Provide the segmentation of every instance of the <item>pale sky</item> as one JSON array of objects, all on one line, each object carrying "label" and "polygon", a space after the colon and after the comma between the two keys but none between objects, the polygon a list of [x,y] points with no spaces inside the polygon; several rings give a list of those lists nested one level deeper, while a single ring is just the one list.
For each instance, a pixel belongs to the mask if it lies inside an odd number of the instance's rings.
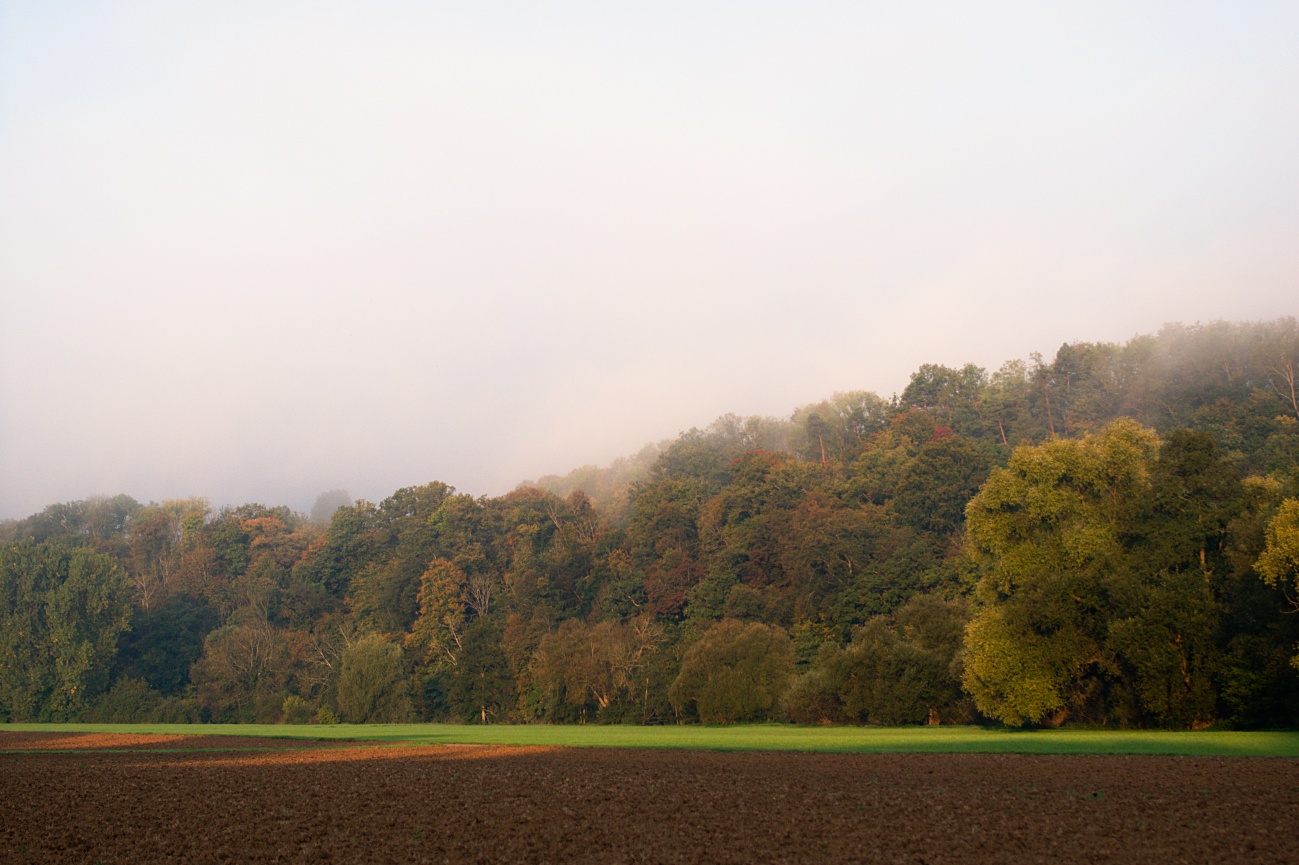
[{"label": "pale sky", "polygon": [[919,363],[998,365],[1070,341],[1124,340],[1172,321],[1255,320],[1299,313],[1299,7],[1295,2],[762,3],[84,2],[0,2],[0,517],[21,517],[53,502],[124,492],[143,501],[197,495],[219,504],[255,501],[306,510],[320,491],[341,486],[370,499],[437,478],[476,495],[506,492],[522,479],[608,461],[726,413],[780,415],[839,390],[900,391]]}]

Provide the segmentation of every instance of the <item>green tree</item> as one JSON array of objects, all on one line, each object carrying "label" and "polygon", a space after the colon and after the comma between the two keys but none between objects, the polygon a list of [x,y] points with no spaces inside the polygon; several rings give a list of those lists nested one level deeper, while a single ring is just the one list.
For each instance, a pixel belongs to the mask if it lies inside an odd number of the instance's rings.
[{"label": "green tree", "polygon": [[881,724],[939,723],[941,719],[968,721],[961,685],[960,652],[964,625],[969,616],[964,600],[949,601],[933,594],[917,596],[890,616],[876,616],[855,632],[851,645],[842,651],[832,643],[823,644],[813,667],[798,680],[785,701],[786,711],[798,723],[819,723],[828,721]]},{"label": "green tree", "polygon": [[1240,494],[1240,482],[1209,439],[1199,434],[1173,433],[1162,445],[1155,433],[1130,420],[1120,420],[1092,435],[1016,449],[1006,470],[995,470],[966,511],[971,550],[987,568],[977,590],[981,606],[966,631],[965,684],[982,712],[1011,724],[1060,721],[1072,713],[1097,721],[1184,726],[1205,722],[1214,715],[1222,609],[1215,594],[1215,573],[1230,570],[1222,551],[1227,525]]},{"label": "green tree", "polygon": [[337,694],[338,707],[343,720],[352,723],[391,723],[411,720],[411,706],[400,646],[379,635],[369,635],[352,644],[343,654]]},{"label": "green tree", "polygon": [[848,506],[836,498],[814,491],[808,493],[790,513],[788,521],[780,525],[782,531],[775,544],[780,568],[776,573],[783,579],[780,587],[792,603],[795,621],[833,618],[831,608],[835,601],[867,579],[880,560],[896,552],[899,545],[898,536],[906,533],[897,529],[883,508],[872,505]]},{"label": "green tree", "polygon": [[936,424],[955,430],[962,435],[977,436],[982,430],[982,416],[979,403],[987,378],[985,370],[973,364],[967,364],[958,370],[935,364],[923,364],[915,373],[899,398],[899,405],[924,410]]},{"label": "green tree", "polygon": [[451,672],[447,700],[450,710],[463,720],[484,724],[505,718],[517,700],[516,682],[507,657],[501,647],[501,632],[493,620],[481,618],[474,620],[466,630],[462,647],[457,663]]},{"label": "green tree", "polygon": [[0,547],[0,715],[11,721],[73,721],[108,686],[109,670],[116,653],[118,636],[129,627],[130,597],[126,578],[110,557],[85,548],[27,541]]},{"label": "green tree", "polygon": [[703,723],[729,723],[764,720],[773,714],[788,684],[793,667],[793,651],[791,641],[783,629],[760,623],[745,624],[734,620],[725,619],[714,624],[686,652],[677,678],[669,689],[670,700],[679,712],[694,712]]},{"label": "green tree", "polygon": [[1276,514],[1268,524],[1265,549],[1258,559],[1256,567],[1265,581],[1272,585],[1284,585],[1289,589],[1299,589],[1299,499],[1286,499],[1281,504]]},{"label": "green tree", "polygon": [[130,629],[120,637],[113,678],[143,679],[152,689],[164,694],[177,694],[189,684],[191,667],[201,656],[206,636],[218,625],[216,611],[201,599],[178,593],[148,611],[136,610]]},{"label": "green tree", "polygon": [[91,723],[108,723],[115,724],[138,723],[197,723],[201,720],[197,704],[190,695],[165,696],[149,688],[145,682],[134,679],[124,678],[118,680],[108,692],[104,694],[84,716],[85,720]]},{"label": "green tree", "polygon": [[0,525],[0,541],[8,542],[28,539],[38,543],[50,540],[59,540],[71,545],[86,543],[99,552],[118,554],[128,521],[142,506],[126,494],[110,497],[93,497],[86,500],[54,504],[25,519]]},{"label": "green tree", "polygon": [[1149,471],[1159,445],[1155,434],[1130,421],[1120,421],[1095,436],[1015,449],[1008,468],[995,470],[966,510],[971,551],[987,560],[988,569],[977,590],[981,606],[967,628],[964,684],[983,713],[1013,725],[1040,721],[1052,714],[1084,710],[1100,676],[1113,671],[1112,659],[1105,648],[1113,582],[1128,576],[1123,565],[1119,526],[1149,489]]},{"label": "green tree", "polygon": [[827,400],[800,408],[792,415],[792,424],[802,431],[802,444],[798,452],[804,459],[825,464],[845,464],[857,456],[867,438],[885,427],[892,406],[874,393],[859,391],[846,393],[839,393]]},{"label": "green tree", "polygon": [[1133,578],[1114,586],[1113,615],[1108,627],[1108,646],[1121,670],[1109,714],[1121,721],[1186,727],[1214,716],[1221,662],[1224,612],[1238,581],[1227,551],[1229,525],[1243,507],[1243,487],[1233,464],[1207,433],[1174,429],[1164,439],[1151,469],[1149,490],[1123,527],[1124,564]]},{"label": "green tree", "polygon": [[629,575],[640,573],[648,610],[661,617],[670,618],[679,616],[685,607],[688,594],[704,576],[705,569],[700,561],[698,520],[705,493],[703,484],[695,479],[664,478],[653,483],[637,487],[631,499],[626,539]]},{"label": "green tree", "polygon": [[894,510],[903,522],[923,531],[951,535],[963,527],[965,507],[986,478],[993,465],[992,456],[985,448],[955,436],[946,436],[924,444],[903,471],[893,502]]}]

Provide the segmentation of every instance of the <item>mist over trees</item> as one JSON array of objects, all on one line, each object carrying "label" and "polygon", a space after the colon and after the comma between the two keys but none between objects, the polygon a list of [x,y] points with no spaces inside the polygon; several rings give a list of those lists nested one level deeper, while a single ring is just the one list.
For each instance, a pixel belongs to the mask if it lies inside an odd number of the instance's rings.
[{"label": "mist over trees", "polygon": [[346,489],[333,489],[321,493],[314,502],[309,515],[312,521],[321,525],[328,525],[338,508],[351,505],[354,500]]},{"label": "mist over trees", "polygon": [[1282,321],[1173,327],[1123,343],[1077,343],[993,370],[924,364],[898,396],[848,392],[797,409],[786,419],[728,416],[602,469],[590,466],[491,498],[474,498],[438,482],[398,490],[378,504],[325,492],[308,516],[258,503],[212,510],[201,498],[142,504],[125,495],[58,504],[0,527],[0,720],[387,721],[449,719],[469,722],[718,723],[778,719],[807,723],[905,724],[992,721],[1013,725],[1088,723],[1141,727],[1294,726],[1299,719],[1299,452],[1299,326]]}]

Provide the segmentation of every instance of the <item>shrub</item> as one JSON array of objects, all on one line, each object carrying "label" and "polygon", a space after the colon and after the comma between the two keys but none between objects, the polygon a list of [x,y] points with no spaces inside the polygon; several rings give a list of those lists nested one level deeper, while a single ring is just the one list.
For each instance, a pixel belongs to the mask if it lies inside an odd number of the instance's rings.
[{"label": "shrub", "polygon": [[310,704],[297,695],[289,695],[284,700],[281,707],[281,723],[290,724],[307,724],[311,719],[313,714]]},{"label": "shrub", "polygon": [[184,696],[179,695],[164,697],[153,710],[149,719],[150,723],[189,724],[199,723],[202,719],[199,705],[191,691]]},{"label": "shrub", "polygon": [[92,723],[145,723],[150,721],[154,710],[158,708],[163,700],[162,695],[152,689],[141,679],[124,678],[115,683],[108,692],[104,694],[86,716],[86,720]]}]

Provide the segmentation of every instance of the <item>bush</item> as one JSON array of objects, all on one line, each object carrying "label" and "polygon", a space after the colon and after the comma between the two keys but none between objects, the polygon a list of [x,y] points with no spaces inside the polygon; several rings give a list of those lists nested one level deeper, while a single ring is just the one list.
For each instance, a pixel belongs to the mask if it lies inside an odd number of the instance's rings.
[{"label": "bush", "polygon": [[197,723],[201,720],[198,705],[192,694],[165,696],[150,688],[143,680],[126,678],[118,681],[95,705],[85,716],[85,720],[91,723]]},{"label": "bush", "polygon": [[106,693],[100,699],[86,716],[86,720],[91,723],[145,723],[151,720],[152,713],[161,703],[163,699],[162,695],[151,689],[143,680],[137,679],[125,678],[120,680]]},{"label": "bush", "polygon": [[313,716],[311,705],[297,695],[290,695],[284,699],[281,708],[281,723],[288,724],[308,724]]},{"label": "bush", "polygon": [[882,618],[875,618],[858,632],[851,647],[842,654],[833,668],[840,695],[848,715],[859,722],[889,725],[925,723],[931,716],[930,710],[949,698],[940,691],[952,682],[944,659],[925,652],[910,641],[900,639]]},{"label": "bush", "polygon": [[149,722],[154,723],[185,724],[200,723],[202,719],[200,708],[193,694],[192,690],[184,696],[172,696],[164,697],[150,715]]}]

